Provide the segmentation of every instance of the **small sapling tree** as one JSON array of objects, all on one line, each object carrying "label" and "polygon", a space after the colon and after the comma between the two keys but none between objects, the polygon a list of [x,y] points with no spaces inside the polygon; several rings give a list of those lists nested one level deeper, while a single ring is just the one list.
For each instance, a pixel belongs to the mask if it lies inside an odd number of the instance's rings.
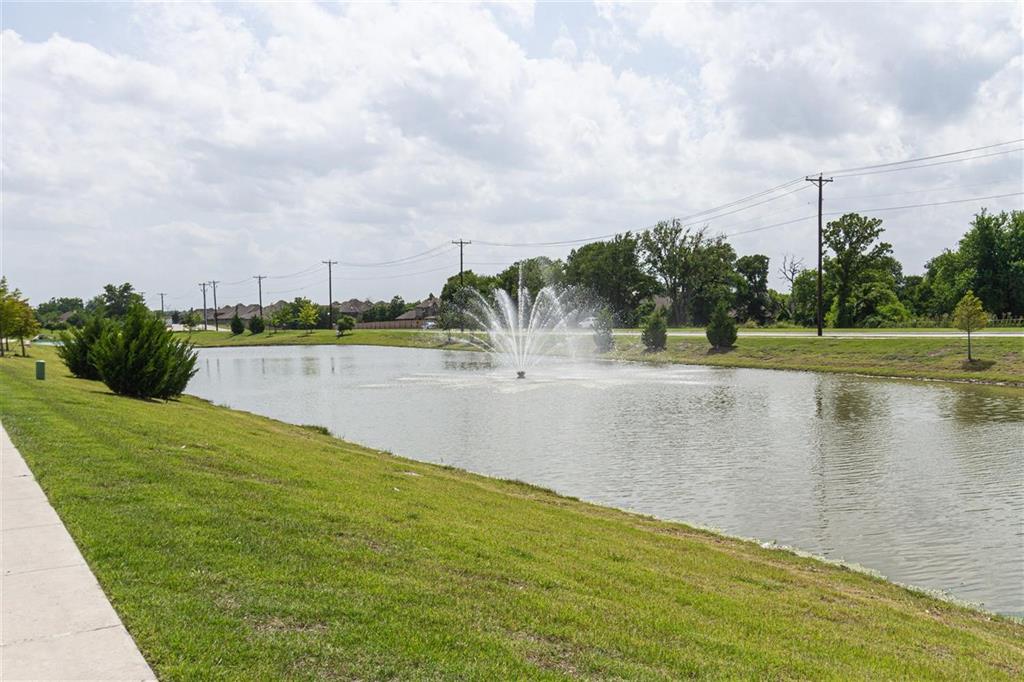
[{"label": "small sapling tree", "polygon": [[307,302],[301,306],[298,312],[298,323],[309,332],[316,325],[319,318],[319,307],[311,302]]},{"label": "small sapling tree", "polygon": [[613,324],[613,318],[607,306],[600,311],[596,317],[593,328],[593,336],[596,349],[598,353],[607,353],[614,349],[614,340],[612,332]]},{"label": "small sapling tree", "polygon": [[954,325],[959,329],[967,333],[968,345],[968,362],[973,362],[971,340],[971,333],[985,327],[989,316],[984,309],[981,300],[974,294],[972,290],[968,290],[955,307],[953,318]]},{"label": "small sapling tree", "polygon": [[737,329],[735,321],[730,317],[725,301],[720,301],[714,309],[706,329],[706,335],[708,340],[715,349],[722,349],[734,347],[737,337]]},{"label": "small sapling tree", "polygon": [[344,314],[339,317],[337,324],[337,334],[339,337],[352,330],[355,328],[356,322],[355,318],[346,314]]},{"label": "small sapling tree", "polygon": [[251,318],[249,322],[249,331],[253,334],[262,334],[265,330],[265,323],[263,318],[257,315]]},{"label": "small sapling tree", "polygon": [[236,311],[230,322],[230,327],[232,335],[239,335],[245,332],[245,326],[243,322],[239,316],[237,310]]},{"label": "small sapling tree", "polygon": [[187,312],[180,314],[180,323],[190,331],[192,331],[201,324],[202,320],[199,312],[191,309]]},{"label": "small sapling tree", "polygon": [[666,349],[667,337],[667,311],[663,308],[658,308],[645,318],[642,330],[642,341],[647,351],[652,352],[660,351]]}]

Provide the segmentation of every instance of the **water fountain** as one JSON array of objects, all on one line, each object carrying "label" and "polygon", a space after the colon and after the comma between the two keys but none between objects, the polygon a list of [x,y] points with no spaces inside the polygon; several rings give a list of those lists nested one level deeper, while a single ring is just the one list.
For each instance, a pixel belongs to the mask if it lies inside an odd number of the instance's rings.
[{"label": "water fountain", "polygon": [[465,308],[466,315],[484,331],[485,335],[469,334],[468,342],[490,353],[515,370],[517,379],[525,378],[527,370],[545,355],[561,352],[573,353],[573,331],[581,314],[572,289],[557,289],[552,286],[543,286],[533,297],[524,284],[523,268],[520,264],[517,295],[514,299],[506,290],[496,289],[493,293],[493,301],[472,289],[469,294],[470,300]]}]

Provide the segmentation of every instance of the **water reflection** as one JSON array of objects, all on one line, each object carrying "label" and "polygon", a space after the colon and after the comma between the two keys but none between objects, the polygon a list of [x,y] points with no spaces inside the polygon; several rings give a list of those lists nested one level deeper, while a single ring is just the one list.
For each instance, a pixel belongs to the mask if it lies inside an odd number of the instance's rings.
[{"label": "water reflection", "polygon": [[519,382],[478,353],[355,347],[207,349],[189,391],[212,400],[292,422],[322,424],[339,436],[419,459],[450,464],[494,476],[522,479],[593,501],[713,527],[860,563],[899,581],[944,590],[1003,612],[1024,613],[1024,464],[1019,453],[1024,413],[1020,392],[983,387],[892,381],[810,373],[586,363],[549,364]]}]

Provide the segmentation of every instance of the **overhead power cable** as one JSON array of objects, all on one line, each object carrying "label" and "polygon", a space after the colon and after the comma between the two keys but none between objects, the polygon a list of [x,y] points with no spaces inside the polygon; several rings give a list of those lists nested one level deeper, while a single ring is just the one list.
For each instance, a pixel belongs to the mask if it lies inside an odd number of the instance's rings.
[{"label": "overhead power cable", "polygon": [[907,164],[959,155],[1024,142],[1024,138],[1018,139],[982,146],[927,156],[920,157],[891,162],[849,168],[835,169],[828,171],[823,171],[823,174],[830,175],[875,169]]},{"label": "overhead power cable", "polygon": [[956,159],[919,164],[914,165],[855,172],[834,174],[833,177],[837,178],[856,177],[879,174],[897,172],[964,162],[1019,152],[1024,150],[1024,146],[1012,149],[996,151],[978,155]]}]

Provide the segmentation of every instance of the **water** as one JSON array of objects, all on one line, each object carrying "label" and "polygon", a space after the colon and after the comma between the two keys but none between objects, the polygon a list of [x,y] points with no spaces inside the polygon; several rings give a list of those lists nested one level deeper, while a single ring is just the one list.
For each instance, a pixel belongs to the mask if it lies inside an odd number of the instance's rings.
[{"label": "water", "polygon": [[419,460],[449,464],[488,475],[520,479],[595,502],[715,528],[867,566],[898,582],[940,590],[998,612],[1024,615],[1024,399],[1019,391],[994,387],[895,381],[813,373],[675,366],[661,367],[614,363],[546,361],[520,381],[479,353],[386,348],[317,346],[203,349],[189,392],[220,403],[291,422],[326,426],[337,436]]}]

